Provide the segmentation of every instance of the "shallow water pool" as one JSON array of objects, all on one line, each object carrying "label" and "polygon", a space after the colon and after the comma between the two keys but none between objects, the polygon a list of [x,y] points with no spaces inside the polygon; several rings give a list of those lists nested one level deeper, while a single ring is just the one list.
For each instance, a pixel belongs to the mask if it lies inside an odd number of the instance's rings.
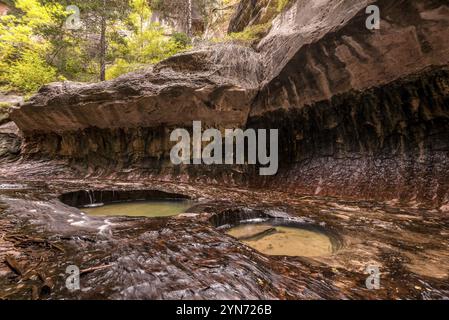
[{"label": "shallow water pool", "polygon": [[85,213],[92,216],[122,216],[145,217],[165,217],[178,215],[184,212],[193,205],[191,201],[155,200],[153,201],[139,201],[116,203],[90,207],[86,207],[81,209]]},{"label": "shallow water pool", "polygon": [[228,234],[238,239],[247,245],[262,253],[269,255],[300,256],[307,257],[314,257],[330,255],[334,252],[334,244],[331,238],[326,234],[315,229],[279,225],[267,223],[260,223],[256,224],[242,224],[232,228],[227,231]]}]

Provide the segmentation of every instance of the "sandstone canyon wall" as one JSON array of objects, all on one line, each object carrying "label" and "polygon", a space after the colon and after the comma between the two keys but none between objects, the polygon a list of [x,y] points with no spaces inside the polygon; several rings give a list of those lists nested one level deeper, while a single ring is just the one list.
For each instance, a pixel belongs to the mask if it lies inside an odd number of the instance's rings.
[{"label": "sandstone canyon wall", "polygon": [[[274,21],[272,30],[258,46],[265,53],[266,77],[252,106],[249,122],[249,127],[280,128],[282,169],[280,174],[269,182],[273,185],[303,193],[377,199],[403,200],[409,204],[424,203],[441,206],[448,202],[448,154],[449,148],[448,105],[449,19],[449,8],[444,1],[298,1]],[[370,2],[379,6],[382,18],[380,30],[371,31],[365,28],[366,7]]]},{"label": "sandstone canyon wall", "polygon": [[[27,103],[13,111],[11,117],[23,133],[22,158],[65,158],[94,172],[108,174],[133,168],[142,174],[199,177],[209,181],[244,183],[301,193],[404,202],[440,208],[449,202],[449,34],[449,5],[443,0],[356,1],[352,0],[294,0],[274,19],[272,28],[254,50],[233,45],[220,45],[200,49],[171,58],[146,71],[121,77],[114,81],[88,85],[68,83],[53,84],[45,87]],[[170,150],[169,131],[176,127],[188,127],[192,120],[202,120],[207,127],[275,128],[280,130],[280,171],[277,176],[261,179],[252,168],[209,167],[181,168],[172,166],[167,158]],[[369,30],[365,27],[366,7],[370,4],[378,5],[381,11],[381,30]],[[253,13],[242,9],[243,18],[233,17],[237,25],[229,28],[239,30],[243,21],[254,21]]]}]

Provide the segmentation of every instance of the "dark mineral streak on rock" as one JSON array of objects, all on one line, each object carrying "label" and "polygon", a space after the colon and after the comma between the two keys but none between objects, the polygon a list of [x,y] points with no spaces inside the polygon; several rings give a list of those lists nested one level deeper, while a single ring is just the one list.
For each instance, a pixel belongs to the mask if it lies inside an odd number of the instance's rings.
[{"label": "dark mineral streak on rock", "polygon": [[276,8],[277,2],[268,0],[242,0],[239,4],[232,17],[229,24],[228,31],[230,33],[239,32],[243,31],[246,27],[251,26],[257,24],[261,24],[269,22],[269,20],[276,12]]},{"label": "dark mineral streak on rock", "polygon": [[[120,172],[133,171],[133,175],[171,177],[208,181],[240,183],[269,187],[271,179],[261,179],[254,168],[189,166],[172,166],[168,158],[172,144],[168,139],[173,128],[190,127],[193,120],[202,120],[204,128],[254,127],[280,129],[281,171],[275,182],[300,192],[382,200],[405,200],[440,207],[449,201],[447,172],[448,130],[448,78],[449,46],[447,41],[449,26],[448,8],[444,1],[358,1],[342,0],[313,2],[301,1],[293,2],[274,20],[271,30],[258,44],[258,51],[228,44],[204,48],[172,57],[145,71],[120,77],[113,81],[87,85],[71,83],[52,84],[41,89],[40,93],[12,113],[11,117],[23,132],[22,154],[27,159],[54,158],[69,159],[73,166],[95,176],[118,176]],[[258,19],[269,4],[257,2],[258,7],[250,7],[250,1],[242,1],[229,27],[236,31]],[[371,31],[365,28],[365,7],[371,3],[378,5],[382,13],[381,30]]]},{"label": "dark mineral streak on rock", "polygon": [[10,121],[0,126],[0,158],[4,161],[12,161],[17,160],[21,151],[22,138],[18,128],[13,122]]},{"label": "dark mineral streak on rock", "polygon": [[267,178],[267,188],[281,186],[280,188],[301,193],[336,195],[350,197],[362,196],[378,200],[387,199],[410,200],[440,207],[448,201],[449,179],[449,74],[448,68],[437,68],[393,82],[387,85],[363,91],[354,91],[339,95],[303,108],[281,109],[265,113],[261,116],[254,116],[249,119],[248,126],[254,128],[280,128],[280,163],[282,167],[279,175],[273,178]]}]

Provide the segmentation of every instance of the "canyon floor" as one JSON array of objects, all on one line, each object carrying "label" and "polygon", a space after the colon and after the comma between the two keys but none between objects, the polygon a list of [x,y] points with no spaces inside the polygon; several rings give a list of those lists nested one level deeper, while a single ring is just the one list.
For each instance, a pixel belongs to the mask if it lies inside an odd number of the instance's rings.
[{"label": "canyon floor", "polygon": [[[0,275],[1,299],[282,299],[440,299],[449,297],[449,223],[443,211],[401,207],[391,204],[297,195],[285,192],[240,188],[230,186],[185,183],[174,181],[144,181],[63,178],[49,182],[42,177],[32,178],[3,166],[0,170],[5,178],[0,183],[0,262]],[[330,256],[311,258],[263,255],[217,228],[217,224],[260,216],[283,218],[324,227],[337,236],[340,244],[338,250]],[[197,202],[186,214],[167,218],[91,217],[59,201],[59,195],[80,190],[157,190],[189,196]],[[66,287],[66,267],[76,265],[81,271],[80,290],[71,292]],[[367,269],[370,265],[379,266],[381,287],[375,291],[366,288]],[[15,170],[29,173],[50,164],[41,162],[14,165]],[[64,172],[63,165],[57,171]]]}]

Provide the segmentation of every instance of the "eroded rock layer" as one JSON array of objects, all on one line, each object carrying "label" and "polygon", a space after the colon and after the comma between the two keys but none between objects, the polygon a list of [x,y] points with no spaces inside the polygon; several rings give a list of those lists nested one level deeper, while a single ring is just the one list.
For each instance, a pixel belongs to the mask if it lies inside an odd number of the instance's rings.
[{"label": "eroded rock layer", "polygon": [[370,89],[363,92],[353,91],[298,109],[280,109],[250,118],[248,126],[256,128],[280,128],[280,157],[281,171],[268,185],[303,193],[335,195],[349,197],[366,197],[379,200],[387,199],[399,201],[403,200],[441,206],[448,202],[449,177],[449,68],[438,68],[383,86]]},{"label": "eroded rock layer", "polygon": [[[249,127],[280,128],[281,172],[269,185],[309,194],[323,194],[350,197],[363,197],[380,200],[404,201],[412,205],[419,203],[441,207],[448,202],[449,101],[448,76],[449,47],[446,40],[449,35],[449,8],[444,1],[340,1],[298,1],[275,20],[271,31],[258,46],[265,51],[266,74],[259,93],[253,104],[249,120]],[[365,11],[368,4],[376,4],[380,9],[381,17],[380,30],[369,31],[365,25],[367,15]]]},{"label": "eroded rock layer", "polygon": [[[449,64],[449,7],[446,1],[425,1],[409,0],[392,2],[387,0],[373,1],[331,0],[317,1],[299,1],[275,20],[271,32],[260,42],[259,49],[266,53],[265,61],[266,73],[265,80],[251,111],[252,115],[279,108],[297,108],[319,101],[331,99],[334,95],[354,90],[362,90],[388,83],[408,75],[418,73],[430,66],[441,66]],[[365,11],[368,4],[375,4],[380,8],[381,20],[379,30],[367,30],[366,25],[367,15]]]},{"label": "eroded rock layer", "polygon": [[85,84],[68,82],[51,84],[44,87],[31,100],[12,112],[11,117],[27,136],[32,137],[36,132],[47,133],[58,133],[75,132],[90,128],[108,129],[127,128],[152,128],[161,126],[172,127],[191,125],[193,120],[201,120],[207,125],[222,127],[231,126],[241,126],[245,124],[252,100],[257,91],[260,72],[258,64],[258,54],[249,49],[232,45],[215,47],[214,50],[203,49],[175,56],[145,71],[126,75],[112,81],[90,84]]},{"label": "eroded rock layer", "polygon": [[[14,111],[11,116],[25,135],[22,147],[24,157],[65,158],[90,172],[98,172],[110,177],[112,172],[132,170],[134,176],[146,177],[145,172],[162,176],[194,178],[200,176],[212,183],[247,181],[256,186],[289,188],[296,192],[418,203],[443,208],[449,201],[448,174],[449,126],[448,121],[449,7],[444,0],[403,1],[299,0],[290,2],[274,21],[270,32],[259,42],[257,51],[233,45],[222,45],[198,50],[173,57],[144,72],[124,76],[114,81],[88,85],[74,84],[55,84],[45,87],[30,101]],[[241,127],[274,128],[280,130],[280,172],[275,178],[261,179],[253,169],[199,166],[175,167],[169,162],[170,143],[169,134],[174,128],[191,126],[192,120],[201,120],[206,127],[226,128]],[[365,9],[370,3],[379,6],[381,14],[381,30],[368,30],[365,24],[367,16]],[[230,25],[241,30],[247,15],[254,17],[242,4]]]}]

